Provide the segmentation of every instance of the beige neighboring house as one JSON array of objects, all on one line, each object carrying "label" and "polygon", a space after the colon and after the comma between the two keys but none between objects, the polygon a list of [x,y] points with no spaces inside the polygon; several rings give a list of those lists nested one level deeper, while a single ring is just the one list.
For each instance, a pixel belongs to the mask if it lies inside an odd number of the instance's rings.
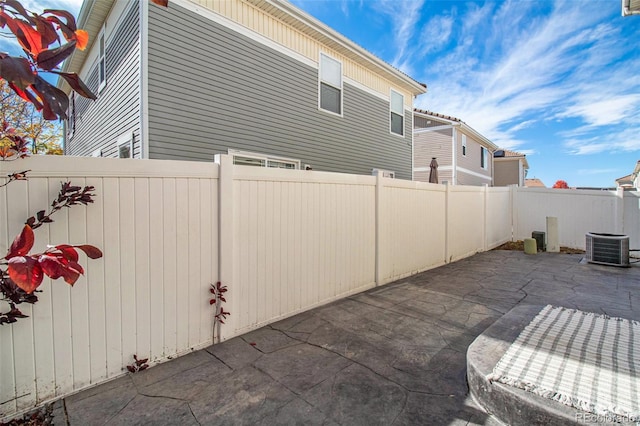
[{"label": "beige neighboring house", "polygon": [[529,179],[525,179],[525,187],[529,187],[546,188],[546,186],[540,179],[536,178],[533,178]]},{"label": "beige neighboring house", "polygon": [[640,0],[622,0],[622,16],[640,15]]},{"label": "beige neighboring house", "polygon": [[438,170],[439,183],[446,183],[454,185],[493,185],[493,152],[497,149],[496,145],[458,118],[420,109],[414,109],[414,117],[413,134],[414,138],[413,161],[413,180],[428,182],[431,160],[435,157],[439,165]]},{"label": "beige neighboring house", "polygon": [[635,190],[640,189],[640,160],[637,162],[633,172],[630,174],[617,179],[616,180],[616,186],[623,189],[628,190]]},{"label": "beige neighboring house", "polygon": [[504,149],[494,151],[493,156],[493,161],[494,173],[493,182],[494,186],[502,186],[517,185],[521,187],[525,185],[525,180],[529,167],[526,155],[521,153]]}]

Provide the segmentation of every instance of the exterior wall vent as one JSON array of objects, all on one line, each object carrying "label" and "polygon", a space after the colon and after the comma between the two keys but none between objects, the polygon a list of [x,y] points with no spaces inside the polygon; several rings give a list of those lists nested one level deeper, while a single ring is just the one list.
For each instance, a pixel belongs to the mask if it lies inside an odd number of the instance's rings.
[{"label": "exterior wall vent", "polygon": [[624,235],[600,233],[586,233],[586,259],[590,263],[626,267],[630,267],[629,256],[629,237]]}]

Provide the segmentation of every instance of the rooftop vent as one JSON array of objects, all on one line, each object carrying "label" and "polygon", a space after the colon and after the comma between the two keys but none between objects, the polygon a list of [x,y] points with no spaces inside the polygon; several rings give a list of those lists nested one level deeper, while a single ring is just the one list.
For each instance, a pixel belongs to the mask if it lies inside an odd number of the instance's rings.
[{"label": "rooftop vent", "polygon": [[630,267],[629,256],[629,237],[625,235],[610,234],[602,233],[586,233],[586,259],[590,263],[626,267]]},{"label": "rooftop vent", "polygon": [[495,157],[493,158],[505,157],[505,151],[503,150],[496,150],[493,155]]}]

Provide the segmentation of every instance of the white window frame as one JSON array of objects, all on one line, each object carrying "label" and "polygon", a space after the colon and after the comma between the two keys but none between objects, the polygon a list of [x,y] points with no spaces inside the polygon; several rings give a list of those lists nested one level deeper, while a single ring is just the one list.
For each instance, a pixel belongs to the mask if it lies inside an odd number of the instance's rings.
[{"label": "white window frame", "polygon": [[[344,96],[344,92],[343,87],[344,83],[343,62],[336,58],[326,53],[321,51],[319,52],[318,67],[318,110],[337,116],[343,117],[344,108],[343,106]],[[336,89],[340,90],[340,113],[336,113],[332,111],[322,108],[321,95],[321,87],[323,83]],[[322,56],[339,63],[340,65],[340,87],[337,87],[333,84],[323,80],[322,77]]]},{"label": "white window frame", "polygon": [[488,170],[488,165],[489,161],[488,154],[489,153],[488,149],[483,146],[481,146],[481,168],[485,170]]},{"label": "white window frame", "polygon": [[250,159],[254,159],[264,161],[264,166],[255,166],[260,167],[269,167],[269,162],[272,161],[273,162],[286,163],[294,165],[294,170],[301,170],[301,161],[295,159],[270,155],[259,153],[242,151],[238,150],[228,149],[228,154],[232,156],[232,161],[235,165],[235,157],[242,157]]},{"label": "white window frame", "polygon": [[[390,113],[389,114],[389,130],[390,134],[400,137],[405,138],[405,130],[406,122],[405,124],[404,103],[404,95],[401,93],[393,89],[390,89],[389,106]],[[402,120],[402,134],[399,134],[392,131],[391,118],[393,113],[401,116]],[[394,93],[398,95],[402,98],[402,111],[399,112],[392,109],[392,98]]]},{"label": "white window frame", "polygon": [[[97,37],[98,45],[98,76],[99,80],[98,93],[100,93],[106,86],[107,81],[106,64],[106,37],[105,26],[103,26]],[[101,67],[102,65],[103,75],[101,75]]]},{"label": "white window frame", "polygon": [[[127,132],[119,137],[116,142],[116,146],[117,150],[116,153],[118,158],[134,158],[134,143],[133,145],[134,140],[132,132]],[[128,157],[120,157],[120,147],[129,144],[130,156]]]},{"label": "white window frame", "polygon": [[461,137],[462,143],[462,156],[465,157],[466,157],[467,149],[467,136],[464,134],[462,134],[462,139]]}]

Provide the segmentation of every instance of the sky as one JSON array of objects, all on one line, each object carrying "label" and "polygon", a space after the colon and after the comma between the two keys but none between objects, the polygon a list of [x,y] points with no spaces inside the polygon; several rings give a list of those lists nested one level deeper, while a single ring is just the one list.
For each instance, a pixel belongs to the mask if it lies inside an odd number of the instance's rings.
[{"label": "sky", "polygon": [[[526,154],[530,169],[527,177],[541,179],[548,187],[561,178],[574,187],[615,187],[615,179],[631,173],[640,157],[640,16],[622,17],[620,0],[517,0],[513,1],[415,0],[291,0],[293,4],[387,62],[428,86],[428,92],[415,99],[415,107],[458,117],[499,146]],[[23,4],[36,11],[45,8],[63,8],[77,14],[82,2],[78,0],[25,0]]]}]

